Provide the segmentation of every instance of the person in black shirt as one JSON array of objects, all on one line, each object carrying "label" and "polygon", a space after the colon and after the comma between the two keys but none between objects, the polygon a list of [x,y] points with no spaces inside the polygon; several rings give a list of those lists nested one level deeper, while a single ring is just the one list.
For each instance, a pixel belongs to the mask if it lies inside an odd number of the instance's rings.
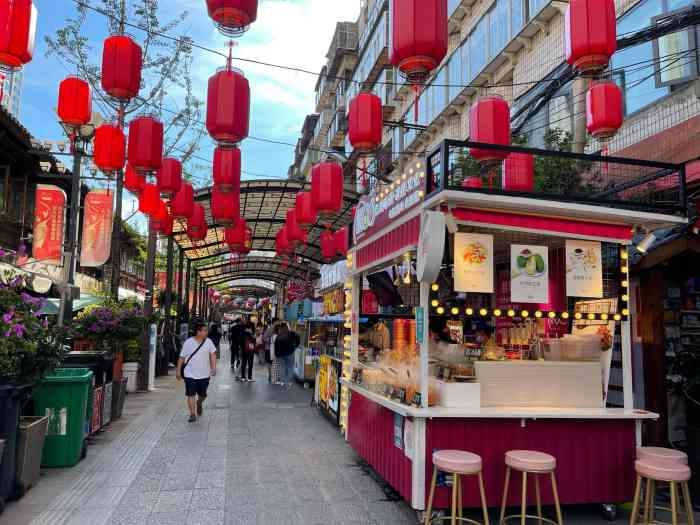
[{"label": "person in black shirt", "polygon": [[244,325],[244,329],[242,332],[240,345],[241,351],[241,372],[240,374],[242,382],[254,382],[253,377],[253,368],[256,345],[255,342],[255,333],[253,323],[250,322]]},{"label": "person in black shirt", "polygon": [[286,323],[282,323],[279,328],[279,332],[275,340],[275,346],[274,350],[276,358],[280,360],[281,364],[281,383],[291,389],[292,384],[294,365],[294,353],[299,343],[299,336],[294,332],[289,330]]},{"label": "person in black shirt", "polygon": [[233,325],[230,330],[229,335],[231,358],[231,369],[234,370],[240,366],[240,355],[242,336],[245,328],[240,318],[235,320]]}]

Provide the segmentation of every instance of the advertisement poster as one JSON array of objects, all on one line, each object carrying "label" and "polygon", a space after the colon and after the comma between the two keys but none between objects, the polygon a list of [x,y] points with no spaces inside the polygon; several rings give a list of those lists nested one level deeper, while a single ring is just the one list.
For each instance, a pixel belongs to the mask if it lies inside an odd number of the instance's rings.
[{"label": "advertisement poster", "polygon": [[548,277],[549,269],[548,246],[522,245],[511,245],[511,301],[525,303],[548,303]]},{"label": "advertisement poster", "polygon": [[92,190],[85,197],[80,265],[84,267],[100,267],[106,263],[110,255],[113,220],[113,202],[112,193],[108,190]]},{"label": "advertisement poster", "polygon": [[602,251],[600,242],[573,240],[566,240],[566,292],[569,297],[603,298],[603,293]]},{"label": "advertisement poster", "polygon": [[61,265],[64,234],[64,222],[66,202],[66,195],[61,188],[50,185],[38,184],[36,189],[35,204],[35,214],[33,232],[33,257],[37,260],[48,264]]},{"label": "advertisement poster", "polygon": [[481,234],[463,233],[456,233],[454,243],[454,273],[455,291],[461,292],[484,293],[494,293],[494,279],[493,236]]}]

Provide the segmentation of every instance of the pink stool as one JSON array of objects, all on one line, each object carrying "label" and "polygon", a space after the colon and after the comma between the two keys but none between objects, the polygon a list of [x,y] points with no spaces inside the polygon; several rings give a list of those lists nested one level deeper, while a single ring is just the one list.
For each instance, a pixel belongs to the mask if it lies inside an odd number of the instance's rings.
[{"label": "pink stool", "polygon": [[[499,525],[503,525],[506,521],[520,517],[521,525],[525,525],[528,518],[556,525],[564,525],[559,500],[555,475],[556,465],[556,458],[546,453],[526,450],[515,450],[506,452],[505,461],[507,467],[504,491],[501,509]],[[522,489],[521,514],[505,516],[511,474],[511,470],[522,472]],[[540,493],[539,476],[543,474],[550,474],[557,518],[557,522],[543,517]],[[527,515],[527,477],[529,473],[535,476],[535,483],[537,510],[537,516]]]},{"label": "pink stool", "polygon": [[671,505],[672,525],[678,525],[678,508],[680,501],[678,490],[679,483],[683,494],[684,506],[686,510],[688,525],[694,525],[693,509],[688,486],[688,482],[691,476],[690,468],[684,464],[676,462],[662,462],[650,460],[638,460],[634,463],[637,476],[637,481],[630,525],[636,525],[639,516],[642,480],[646,480],[643,521],[644,525],[657,523],[655,519],[655,505],[654,507],[656,482],[664,482],[669,483],[671,496]]},{"label": "pink stool", "polygon": [[439,518],[440,522],[449,519],[452,525],[455,525],[457,521],[480,525],[479,522],[463,517],[461,476],[477,476],[480,490],[482,511],[484,519],[484,525],[489,525],[489,521],[482,475],[482,460],[480,456],[469,452],[456,450],[441,450],[433,454],[433,460],[434,468],[427,510],[424,523],[428,525],[433,522],[432,515],[432,508],[438,471],[453,474],[452,498],[451,517]]},{"label": "pink stool", "polygon": [[666,464],[673,464],[688,465],[688,455],[681,451],[669,448],[655,447],[637,447],[637,460],[646,462],[650,462]]}]

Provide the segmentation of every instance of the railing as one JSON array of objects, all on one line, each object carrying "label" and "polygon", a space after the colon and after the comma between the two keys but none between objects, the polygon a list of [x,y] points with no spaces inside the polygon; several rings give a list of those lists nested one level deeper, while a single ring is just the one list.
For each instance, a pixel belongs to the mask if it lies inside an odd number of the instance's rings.
[{"label": "railing", "polygon": [[[635,159],[611,157],[521,147],[446,140],[428,156],[428,193],[451,190],[508,195],[571,202],[608,207],[687,216],[685,165]],[[509,157],[507,165],[502,160],[484,164],[470,154],[474,148],[493,157]]]}]

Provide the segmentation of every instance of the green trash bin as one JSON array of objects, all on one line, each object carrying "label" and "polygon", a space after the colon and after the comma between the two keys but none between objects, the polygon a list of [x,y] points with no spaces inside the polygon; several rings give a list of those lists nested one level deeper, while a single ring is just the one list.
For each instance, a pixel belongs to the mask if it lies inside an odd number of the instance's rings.
[{"label": "green trash bin", "polygon": [[48,429],[42,455],[41,467],[68,467],[76,465],[84,455],[85,425],[89,395],[92,385],[93,372],[86,368],[58,368],[52,374],[44,378],[40,386],[34,395],[35,413],[45,415],[49,417]]}]

